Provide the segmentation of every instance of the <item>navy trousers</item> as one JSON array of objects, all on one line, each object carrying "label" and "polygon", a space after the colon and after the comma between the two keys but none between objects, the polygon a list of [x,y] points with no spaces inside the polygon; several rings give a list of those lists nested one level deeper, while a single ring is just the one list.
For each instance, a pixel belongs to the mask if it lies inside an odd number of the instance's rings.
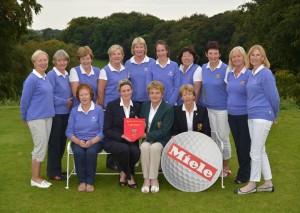
[{"label": "navy trousers", "polygon": [[248,115],[232,115],[228,114],[228,120],[230,128],[234,141],[236,147],[236,151],[239,165],[238,174],[237,172],[236,180],[243,182],[247,182],[249,180],[250,176],[251,164],[250,166],[251,161],[250,154],[251,141],[249,132],[248,123]]},{"label": "navy trousers", "polygon": [[78,145],[74,143],[72,143],[72,148],[74,155],[75,165],[78,179],[79,183],[86,183],[92,185],[94,184],[97,165],[97,160],[98,154],[103,148],[103,142],[99,142],[94,144],[88,148],[83,148]]},{"label": "navy trousers", "polygon": [[115,141],[110,141],[106,139],[104,139],[103,145],[105,151],[111,153],[113,156],[117,158],[119,163],[120,169],[122,171],[126,174],[127,179],[129,180],[131,179],[131,175],[135,174],[134,173],[135,164],[139,161],[140,155],[140,151],[138,142],[134,142],[134,143],[122,141],[123,142]]},{"label": "navy trousers", "polygon": [[56,114],[54,118],[53,117],[51,132],[49,139],[48,146],[48,153],[47,170],[47,174],[49,177],[60,176],[62,172],[62,166],[61,161],[65,150],[66,142],[66,136],[65,134],[68,123],[69,114]]}]

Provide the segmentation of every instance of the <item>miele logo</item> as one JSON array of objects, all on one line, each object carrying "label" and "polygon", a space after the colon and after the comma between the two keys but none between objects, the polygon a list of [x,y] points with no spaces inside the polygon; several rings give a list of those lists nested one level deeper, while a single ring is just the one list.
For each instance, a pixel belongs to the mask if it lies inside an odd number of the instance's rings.
[{"label": "miele logo", "polygon": [[217,170],[216,168],[204,161],[199,158],[181,147],[174,143],[169,147],[167,154],[167,156],[175,160],[189,169],[193,171],[209,181],[211,181],[215,174],[216,174]]}]

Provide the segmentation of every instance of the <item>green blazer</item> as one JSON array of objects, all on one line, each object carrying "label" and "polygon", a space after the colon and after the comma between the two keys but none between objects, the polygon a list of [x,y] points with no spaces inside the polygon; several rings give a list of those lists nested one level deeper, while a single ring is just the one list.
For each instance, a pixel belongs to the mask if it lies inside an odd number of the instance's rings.
[{"label": "green blazer", "polygon": [[[146,141],[151,142],[160,142],[164,147],[170,139],[171,137],[171,131],[174,119],[174,111],[173,106],[170,105],[163,100],[162,101],[152,121],[149,131],[146,133],[147,135]],[[144,102],[141,108],[140,115],[141,118],[145,118],[146,126],[146,132],[148,129],[148,121],[150,110],[151,105],[151,101],[146,101],[148,102]]]}]

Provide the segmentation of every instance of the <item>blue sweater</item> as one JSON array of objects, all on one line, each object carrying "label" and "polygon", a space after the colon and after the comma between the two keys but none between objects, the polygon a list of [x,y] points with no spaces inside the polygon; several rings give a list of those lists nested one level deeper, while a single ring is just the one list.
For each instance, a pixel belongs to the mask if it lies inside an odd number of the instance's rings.
[{"label": "blue sweater", "polygon": [[83,111],[78,111],[79,106],[73,108],[70,114],[70,116],[68,122],[68,126],[66,131],[66,135],[69,139],[73,136],[74,136],[81,140],[90,140],[96,136],[97,135],[102,141],[103,137],[103,131],[104,113],[101,106],[91,103],[94,107],[94,109],[89,111],[86,115]]},{"label": "blue sweater", "polygon": [[46,80],[37,76],[33,73],[30,73],[24,83],[23,88],[20,105],[20,111],[22,116],[22,120],[25,121],[40,119],[55,117],[54,101],[53,94],[53,90],[50,82],[46,76]]},{"label": "blue sweater", "polygon": [[150,64],[155,62],[155,60],[151,58],[146,57],[148,58],[145,61],[140,64],[135,63],[133,57],[132,58],[126,61],[125,66],[129,71],[129,79],[131,82],[133,86],[132,101],[142,102],[147,101],[149,100],[147,92],[146,76],[149,69]]},{"label": "blue sweater", "polygon": [[[194,64],[184,73],[183,71],[180,71],[180,86],[179,88],[183,85],[187,84],[194,85],[194,81],[193,77],[195,72],[199,66],[200,65]],[[183,104],[183,102],[180,96],[179,96],[177,100],[177,105],[179,105]]]},{"label": "blue sweater", "polygon": [[165,88],[163,98],[165,101],[171,105],[175,105],[179,95],[180,79],[180,75],[178,65],[176,62],[172,61],[169,60],[169,63],[163,68],[159,65],[157,61],[153,63],[150,65],[150,69],[147,75],[146,79],[146,83],[148,86],[148,83],[154,80],[160,81],[160,82],[164,84]]},{"label": "blue sweater", "polygon": [[226,64],[222,63],[220,67],[221,68],[217,68],[213,71],[209,70],[211,69],[207,67],[207,64],[202,65],[203,87],[205,94],[205,103],[207,108],[217,110],[226,110],[227,108],[227,99],[226,84],[224,80],[226,74],[226,70],[228,66]]},{"label": "blue sweater", "polygon": [[[79,79],[79,83],[84,83],[89,84],[92,88],[94,95],[93,101],[96,102],[98,95],[97,97],[98,92],[97,87],[98,89],[98,79],[100,71],[101,70],[97,67],[92,67],[93,71],[94,71],[94,75],[91,75],[89,76],[85,74],[82,74],[81,71],[80,66],[75,67],[74,68],[76,71]],[[77,106],[81,103],[80,102],[76,97],[73,97],[73,107]]]},{"label": "blue sweater", "polygon": [[71,87],[70,86],[69,79],[69,75],[67,75],[67,71],[65,76],[61,75],[57,75],[56,71],[53,68],[52,70],[48,72],[47,77],[49,80],[53,88],[54,98],[55,113],[58,114],[69,114],[71,109],[67,107],[67,100],[72,97]]},{"label": "blue sweater", "polygon": [[267,120],[272,121],[278,116],[280,100],[276,85],[275,77],[269,69],[265,67],[254,75],[251,73],[249,76],[248,82],[246,86],[247,94],[248,98],[247,101],[248,119],[263,119]]},{"label": "blue sweater", "polygon": [[228,73],[227,80],[227,85],[226,89],[228,94],[227,105],[228,114],[233,115],[246,115],[247,113],[247,98],[246,85],[248,81],[249,75],[251,71],[247,68],[244,73],[241,72],[237,79],[234,77],[234,73],[232,71]]},{"label": "blue sweater", "polygon": [[109,67],[107,64],[101,71],[106,71],[107,81],[106,87],[104,93],[105,94],[104,101],[104,105],[105,109],[108,103],[108,102],[112,101],[120,97],[118,90],[118,85],[120,80],[127,79],[128,79],[128,73],[129,70],[126,68],[119,72],[120,71],[112,71]]}]

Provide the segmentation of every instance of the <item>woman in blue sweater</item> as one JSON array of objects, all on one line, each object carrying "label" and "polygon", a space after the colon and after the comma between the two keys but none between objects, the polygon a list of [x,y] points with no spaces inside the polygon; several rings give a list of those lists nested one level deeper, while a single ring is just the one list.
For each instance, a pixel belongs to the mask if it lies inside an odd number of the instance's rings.
[{"label": "woman in blue sweater", "polygon": [[169,59],[170,55],[170,49],[166,42],[161,40],[160,40],[156,42],[155,46],[155,50],[157,58],[156,62],[152,63],[151,62],[150,68],[147,74],[146,81],[147,86],[151,81],[157,80],[155,81],[160,81],[164,86],[165,87],[163,99],[169,104],[174,106],[176,103],[179,96],[180,79],[180,75],[178,65],[176,62],[172,61]]},{"label": "woman in blue sweater", "polygon": [[125,67],[129,69],[129,78],[133,86],[132,101],[137,102],[141,104],[145,101],[148,101],[149,99],[147,92],[146,77],[149,70],[149,65],[155,61],[153,58],[149,58],[147,55],[147,45],[145,41],[142,37],[136,37],[133,41],[132,43],[131,52],[133,55],[130,59],[126,61],[125,66]]},{"label": "woman in blue sweater", "polygon": [[86,83],[90,85],[92,87],[94,95],[93,101],[96,103],[98,95],[97,91],[98,87],[98,83],[97,83],[100,71],[101,70],[97,67],[92,66],[92,63],[94,55],[92,50],[91,50],[89,46],[78,47],[80,48],[77,51],[77,57],[80,61],[80,65],[76,67],[73,67],[70,71],[70,76],[69,78],[71,86],[73,97],[73,105],[72,107],[78,106],[80,102],[76,97],[76,93],[78,85],[81,83]]},{"label": "woman in blue sweater", "polygon": [[232,49],[229,55],[229,71],[225,79],[225,81],[227,84],[226,90],[228,94],[227,104],[228,116],[228,120],[229,124],[235,144],[239,167],[234,183],[238,184],[247,182],[250,177],[250,147],[251,141],[249,133],[248,125],[247,104],[247,98],[246,85],[248,81],[250,70],[246,68],[249,64],[247,56],[245,51],[242,47],[238,46]]},{"label": "woman in blue sweater", "polygon": [[58,181],[66,179],[65,175],[62,175],[62,169],[61,160],[63,156],[65,148],[66,142],[66,137],[65,132],[67,127],[70,110],[72,103],[72,94],[70,85],[68,71],[67,73],[66,68],[69,62],[69,55],[63,50],[57,50],[53,57],[53,63],[55,66],[47,75],[53,88],[54,98],[55,116],[53,119],[51,132],[48,145],[47,175],[52,179]]},{"label": "woman in blue sweater", "polygon": [[[270,64],[267,58],[265,51],[261,45],[255,45],[248,51],[248,56],[250,63],[250,67],[252,71],[250,75],[246,86],[247,94],[247,103],[248,119],[249,131],[251,139],[251,147],[250,156],[252,161],[251,166],[250,180],[248,184],[242,188],[236,189],[234,192],[238,194],[247,194],[257,192],[274,192],[274,186],[272,182],[272,175],[270,165],[266,151],[265,143],[272,124],[276,122],[278,116],[280,99],[278,93],[274,76],[272,72],[269,68]],[[256,183],[260,181],[262,175],[264,179],[263,184],[256,188]]]},{"label": "woman in blue sweater", "polygon": [[29,128],[32,136],[34,147],[32,154],[32,169],[31,186],[35,186],[41,188],[47,188],[52,184],[47,181],[42,179],[40,175],[41,168],[41,164],[44,160],[46,153],[48,142],[52,124],[52,119],[55,114],[53,94],[52,86],[50,82],[46,76],[45,72],[48,66],[48,54],[41,50],[36,50],[32,56],[31,60],[34,66],[34,68],[25,81],[23,87],[20,110],[22,117],[22,119]]},{"label": "woman in blue sweater", "polygon": [[70,115],[66,132],[66,135],[72,142],[71,146],[74,153],[75,165],[79,183],[78,191],[81,192],[87,191],[88,192],[94,192],[94,187],[95,175],[97,164],[97,158],[98,154],[103,148],[102,142],[103,136],[103,131],[104,113],[101,106],[94,104],[93,99],[94,94],[92,89],[90,85],[86,84],[81,84],[77,87],[76,96],[79,101],[80,99],[80,105],[73,108]]},{"label": "woman in blue sweater", "polygon": [[[189,46],[183,47],[178,57],[180,64],[179,68],[180,72],[180,86],[182,86],[186,84],[189,84],[194,86],[195,94],[195,103],[198,103],[201,89],[202,87],[202,70],[201,66],[198,65],[199,57],[196,53],[193,47]],[[179,105],[183,104],[183,102],[182,97],[178,97],[177,101],[177,105]]]},{"label": "woman in blue sweater", "polygon": [[107,104],[112,101],[118,98],[119,98],[118,85],[119,81],[121,80],[128,79],[128,76],[129,72],[128,68],[124,67],[122,63],[124,58],[124,52],[123,47],[117,44],[111,46],[108,50],[109,61],[108,65],[107,65],[101,69],[98,82],[98,93],[99,95],[98,100],[98,104],[104,108],[106,108]]},{"label": "woman in blue sweater", "polygon": [[203,64],[202,69],[203,84],[203,88],[205,93],[205,104],[208,110],[208,113],[211,130],[211,138],[218,144],[220,148],[223,152],[223,172],[220,174],[224,176],[230,176],[231,172],[229,168],[229,160],[231,157],[231,149],[230,142],[229,138],[230,130],[228,122],[227,101],[226,83],[224,81],[228,65],[224,63],[220,60],[220,47],[218,41],[209,41],[206,46],[206,50],[205,54],[209,61],[207,64]]}]

